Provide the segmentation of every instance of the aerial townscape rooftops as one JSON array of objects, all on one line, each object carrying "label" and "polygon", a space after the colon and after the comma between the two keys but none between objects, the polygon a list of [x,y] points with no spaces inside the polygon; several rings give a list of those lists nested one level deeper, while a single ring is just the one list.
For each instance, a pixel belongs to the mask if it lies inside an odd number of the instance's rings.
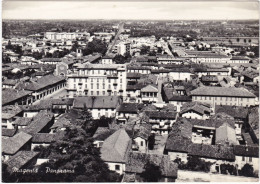
[{"label": "aerial townscape rooftops", "polygon": [[20,182],[25,183],[59,182],[63,183],[84,182],[90,183],[97,182],[227,182],[259,182],[259,20],[254,16],[258,6],[253,2],[229,2],[208,2],[199,7],[192,2],[145,2],[139,3],[125,2],[123,7],[119,1],[113,6],[108,6],[103,2],[55,2],[48,1],[36,3],[23,2],[23,8],[18,2],[5,2],[3,8],[2,33],[2,177],[2,181],[8,183]]}]

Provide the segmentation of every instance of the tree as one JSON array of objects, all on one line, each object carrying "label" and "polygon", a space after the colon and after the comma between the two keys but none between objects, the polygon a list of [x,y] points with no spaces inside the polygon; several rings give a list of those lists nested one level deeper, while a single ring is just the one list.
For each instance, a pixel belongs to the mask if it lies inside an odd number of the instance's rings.
[{"label": "tree", "polygon": [[103,116],[99,119],[95,121],[97,122],[94,123],[96,123],[98,127],[109,127],[110,123],[111,124],[113,120],[113,118],[110,118]]},{"label": "tree", "polygon": [[151,134],[148,139],[148,148],[149,150],[153,150],[154,149],[155,139],[155,134]]},{"label": "tree", "polygon": [[162,175],[160,168],[160,167],[155,165],[149,161],[145,164],[144,170],[141,174],[141,176],[145,182],[157,182],[161,179]]},{"label": "tree", "polygon": [[232,175],[237,175],[237,170],[235,166],[228,164],[221,164],[220,167],[221,174],[228,174],[228,173]]},{"label": "tree", "polygon": [[210,170],[211,163],[209,162],[205,162],[205,161],[200,159],[199,157],[195,156],[189,156],[188,159],[188,161],[186,165],[188,170],[196,171],[200,171],[209,172]]},{"label": "tree", "polygon": [[140,54],[143,55],[148,54],[150,50],[150,47],[148,46],[142,45],[141,49],[140,50]]},{"label": "tree", "polygon": [[248,164],[245,164],[241,170],[240,170],[239,174],[243,176],[250,177],[254,177],[254,170],[252,166]]},{"label": "tree", "polygon": [[[75,120],[63,133],[61,137],[57,138],[56,142],[52,143],[48,148],[41,148],[39,147],[34,149],[41,151],[40,155],[49,159],[49,162],[42,165],[38,168],[39,172],[35,175],[31,174],[26,175],[12,175],[13,181],[19,180],[19,182],[119,182],[120,178],[119,174],[109,170],[108,166],[100,157],[100,153],[99,149],[94,147],[93,144],[92,136],[90,132],[92,124],[92,119],[89,113],[85,107],[83,109],[71,110],[67,116],[69,118]],[[56,174],[48,173],[48,177],[46,177],[46,171],[47,167],[53,170],[66,170],[70,172],[64,173],[60,173]]]}]

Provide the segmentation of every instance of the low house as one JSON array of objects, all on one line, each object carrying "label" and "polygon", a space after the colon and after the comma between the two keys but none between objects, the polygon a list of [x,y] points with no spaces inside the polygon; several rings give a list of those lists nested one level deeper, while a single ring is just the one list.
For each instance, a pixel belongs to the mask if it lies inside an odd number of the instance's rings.
[{"label": "low house", "polygon": [[[214,171],[220,172],[220,165],[224,163],[228,163],[234,165],[235,157],[233,150],[233,145],[237,145],[237,142],[235,140],[234,122],[227,120],[218,120],[214,119],[206,120],[200,120],[192,119],[180,118],[173,126],[166,143],[164,153],[169,155],[172,161],[178,158],[187,163],[187,156],[197,156],[200,158],[213,164],[211,167],[211,171],[216,172]],[[232,128],[232,131],[228,130]]]},{"label": "low house", "polygon": [[31,142],[32,136],[28,134],[23,132],[20,132],[18,133],[12,137],[4,139],[2,139],[2,160],[6,161],[7,160],[12,156],[16,154],[18,151],[27,150],[31,150]]},{"label": "low house", "polygon": [[7,170],[11,173],[15,172],[19,170],[30,168],[30,167],[35,165],[37,161],[37,158],[39,154],[39,152],[29,151],[19,151],[18,153],[13,156],[6,162],[7,166]]},{"label": "low house", "polygon": [[144,103],[146,103],[157,102],[158,100],[158,87],[154,85],[150,84],[148,84],[148,85],[142,88],[141,91],[141,98]]},{"label": "low house", "polygon": [[195,72],[195,75],[196,73],[199,77],[200,79],[203,76],[209,75],[220,76],[228,76],[232,73],[228,70],[230,69],[224,68],[196,68],[194,72]]},{"label": "low house", "polygon": [[117,109],[116,118],[118,122],[120,122],[124,123],[130,118],[135,118],[137,117],[139,112],[143,107],[144,106],[143,104],[135,103],[122,103]]},{"label": "low house", "polygon": [[173,182],[177,179],[178,165],[175,163],[170,161],[169,156],[167,155],[147,154],[144,153],[130,152],[126,164],[125,175],[123,178],[123,182],[129,182],[125,179],[127,179],[126,175],[133,175],[135,176],[131,179],[135,181],[133,182],[144,182],[143,178],[141,176],[142,172],[146,171],[145,170],[145,165],[149,162],[157,166],[159,166],[160,172],[161,170],[162,178],[158,181],[161,182]]},{"label": "low house", "polygon": [[76,97],[74,101],[74,108],[82,109],[85,107],[92,113],[92,117],[95,119],[99,119],[101,116],[110,117],[115,117],[117,107],[121,104],[121,100],[120,97],[114,96],[89,96],[85,97]]},{"label": "low house", "polygon": [[20,90],[9,88],[4,88],[6,89],[2,89],[2,106],[11,105],[26,105],[31,104],[33,99],[32,96],[32,92],[28,90]]},{"label": "low house", "polygon": [[208,104],[196,102],[186,102],[188,103],[184,103],[179,114],[179,116],[186,118],[195,119],[209,119],[213,111],[212,107]]},{"label": "low house", "polygon": [[179,112],[182,105],[188,102],[190,102],[192,101],[191,97],[186,94],[181,95],[183,94],[178,93],[178,91],[172,87],[164,86],[162,89],[162,97],[163,101],[165,101],[167,103],[172,104],[177,107],[177,108]]},{"label": "low house", "polygon": [[93,138],[94,142],[93,141],[94,146],[98,148],[101,147],[102,147],[104,141],[110,136],[114,133],[115,133],[116,129],[111,129],[108,127],[98,127],[94,135],[93,134]]},{"label": "low house", "polygon": [[236,56],[232,56],[231,60],[230,58],[230,63],[250,63],[250,59],[247,57]]},{"label": "low house", "polygon": [[[139,124],[134,127],[133,144],[135,144],[135,150],[138,151],[145,153],[147,152],[148,148],[148,140],[151,133],[152,128],[151,124],[146,123],[142,123],[140,124]],[[133,145],[132,148],[134,151]]]},{"label": "low house", "polygon": [[201,77],[201,81],[204,85],[211,86],[209,85],[213,86],[217,85],[219,81],[218,80],[217,76],[208,75],[204,75]]},{"label": "low house", "polygon": [[69,70],[70,68],[72,71],[72,67],[75,62],[74,60],[66,60],[61,62],[57,64],[56,63],[55,75],[58,76],[63,76],[61,77],[67,76],[68,72],[69,74]]},{"label": "low house", "polygon": [[42,110],[44,111],[40,111],[37,115],[33,117],[32,121],[29,125],[24,128],[19,129],[19,131],[22,131],[31,135],[35,134],[36,133],[49,133],[50,131],[50,127],[53,125],[54,121],[54,114],[46,110]]},{"label": "low house", "polygon": [[2,128],[13,129],[14,127],[14,125],[13,124],[17,117],[22,116],[23,111],[21,107],[20,109],[20,106],[14,105],[10,105],[2,107]]},{"label": "low house", "polygon": [[241,145],[237,145],[235,146],[234,147],[234,153],[236,158],[236,162],[238,169],[240,169],[246,164],[252,165],[253,167],[255,172],[258,173],[259,169],[259,149],[258,145],[253,146]]},{"label": "low house", "polygon": [[176,120],[176,115],[178,114],[174,111],[145,111],[145,115],[149,118],[149,122],[152,126],[152,131],[150,132],[155,133],[161,135],[168,134],[170,131],[172,126]]},{"label": "low house", "polygon": [[38,133],[31,135],[33,136],[31,141],[31,143],[32,141],[31,150],[34,150],[35,147],[40,146],[46,147],[50,145],[53,141],[54,142],[57,135],[56,134],[42,133]]},{"label": "low house", "polygon": [[13,90],[16,86],[18,82],[18,80],[12,79],[7,79],[3,81],[2,84],[2,88],[13,88]]},{"label": "low house", "polygon": [[214,106],[217,105],[221,105],[242,106],[255,106],[256,104],[256,97],[255,95],[244,88],[226,87],[200,87],[196,89],[192,91],[191,90],[192,101],[196,101],[201,102],[208,103]]},{"label": "low house", "polygon": [[100,150],[101,154],[101,158],[104,162],[108,164],[110,170],[115,171],[120,174],[123,174],[125,171],[125,166],[128,158],[128,154],[131,149],[132,142],[125,129],[119,129],[105,140]]},{"label": "low house", "polygon": [[2,128],[2,137],[3,139],[7,138],[12,137],[17,133],[17,129],[10,129]]},{"label": "low house", "polygon": [[215,114],[221,113],[225,113],[230,116],[234,118],[235,122],[236,130],[236,134],[241,136],[242,129],[246,128],[245,127],[245,124],[248,120],[248,108],[242,107],[231,106],[225,105],[221,105],[223,106],[216,105],[215,108]]},{"label": "low house", "polygon": [[102,56],[101,63],[102,64],[114,64],[114,59],[115,55],[111,56],[113,55],[107,55],[103,57]]},{"label": "low house", "polygon": [[21,88],[30,91],[31,91],[33,98],[34,101],[39,100],[50,94],[51,94],[56,91],[65,87],[66,86],[66,82],[65,78],[52,75],[47,75],[40,78],[31,80],[30,82],[25,83],[19,87]]},{"label": "low house", "polygon": [[24,128],[29,125],[32,121],[32,118],[30,117],[17,117],[13,123],[13,126],[19,128],[17,129]]}]

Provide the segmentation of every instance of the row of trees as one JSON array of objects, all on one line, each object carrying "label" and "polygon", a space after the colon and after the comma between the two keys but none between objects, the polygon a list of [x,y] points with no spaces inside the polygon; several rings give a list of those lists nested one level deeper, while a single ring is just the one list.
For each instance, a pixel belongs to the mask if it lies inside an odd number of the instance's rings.
[{"label": "row of trees", "polygon": [[[97,127],[90,114],[85,107],[83,110],[78,110],[72,109],[68,114],[75,120],[64,133],[62,137],[58,140],[46,148],[41,147],[35,148],[36,151],[40,151],[40,156],[44,158],[48,158],[50,161],[39,166],[33,166],[32,168],[38,169],[38,173],[24,173],[26,174],[18,173],[9,173],[7,170],[6,165],[3,165],[3,181],[6,182],[119,182],[121,179],[120,175],[115,172],[110,171],[107,164],[102,161],[100,157],[100,153],[99,149],[94,147],[93,144],[92,136],[96,130]],[[66,170],[71,172],[63,173],[46,173],[46,168],[50,168],[52,170]],[[100,124],[106,125],[105,122]]]}]

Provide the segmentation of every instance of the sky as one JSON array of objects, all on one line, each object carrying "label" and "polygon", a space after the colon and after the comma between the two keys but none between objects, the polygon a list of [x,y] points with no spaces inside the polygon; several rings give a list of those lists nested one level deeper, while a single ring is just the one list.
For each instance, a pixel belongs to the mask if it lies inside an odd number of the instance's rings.
[{"label": "sky", "polygon": [[203,20],[207,19],[212,20],[220,19],[224,20],[245,19],[259,19],[259,2],[256,0],[247,0],[247,2],[239,0],[235,1],[207,1],[203,0],[194,2],[195,1],[166,1],[160,2],[153,0],[148,1],[148,0],[139,1],[133,0],[111,1],[107,0],[103,1],[82,1],[84,0],[76,1],[71,0],[63,1],[59,0],[53,1],[48,0],[42,1],[31,0],[27,1],[3,0],[2,5],[2,18],[5,19],[134,19],[171,20]]}]

